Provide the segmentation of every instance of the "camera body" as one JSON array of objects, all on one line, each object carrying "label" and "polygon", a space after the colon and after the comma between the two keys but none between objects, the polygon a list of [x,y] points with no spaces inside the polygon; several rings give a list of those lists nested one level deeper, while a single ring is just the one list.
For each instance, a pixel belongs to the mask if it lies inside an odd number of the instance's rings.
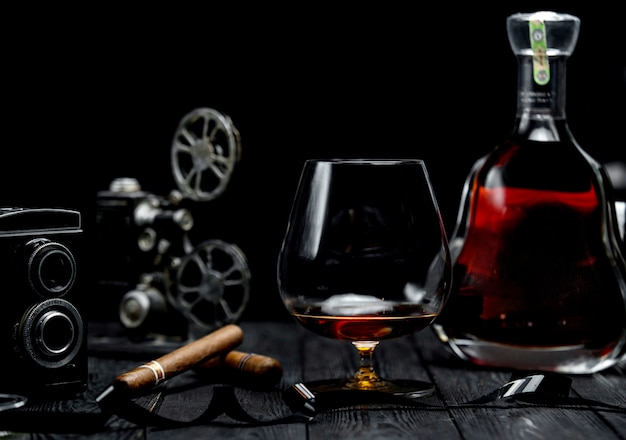
[{"label": "camera body", "polygon": [[96,285],[95,297],[89,304],[90,349],[102,351],[119,350],[124,341],[145,342],[150,346],[184,342],[239,319],[248,301],[250,289],[250,273],[245,255],[238,246],[216,239],[204,239],[199,245],[193,246],[189,236],[194,223],[190,210],[182,207],[182,199],[175,190],[166,199],[142,190],[135,178],[120,178],[112,181],[108,190],[97,193],[95,273]]},{"label": "camera body", "polygon": [[4,304],[0,309],[0,350],[2,354],[3,372],[0,376],[0,391],[36,397],[46,397],[75,394],[86,390],[88,369],[86,336],[87,326],[82,314],[85,297],[81,289],[81,277],[78,269],[83,239],[80,213],[74,210],[58,209],[0,208],[0,267],[3,274],[5,296]]},{"label": "camera body", "polygon": [[137,180],[132,178],[120,178],[112,181],[109,190],[98,192],[97,196],[95,257],[96,299],[92,302],[89,312],[91,334],[95,337],[125,337],[138,341],[157,335],[174,340],[185,340],[188,336],[188,321],[167,302],[166,295],[172,283],[170,273],[177,266],[177,258],[185,253],[185,233],[193,226],[193,219],[187,210],[178,207],[176,203],[142,190]]},{"label": "camera body", "polygon": [[[239,319],[249,299],[250,287],[250,273],[245,256],[239,247],[221,240],[205,237],[211,223],[203,220],[202,230],[192,231],[194,220],[191,214],[204,203],[215,199],[224,191],[241,153],[239,134],[229,117],[209,108],[197,108],[183,117],[173,137],[171,152],[171,166],[177,188],[164,197],[142,190],[137,179],[130,177],[115,178],[110,184],[108,190],[97,192],[94,268],[96,284],[95,299],[89,302],[89,345],[92,350],[119,351],[121,345],[129,339],[147,347],[177,344],[197,337]],[[192,246],[190,236],[200,234],[200,244]],[[130,350],[134,352],[139,344],[130,344]]]}]

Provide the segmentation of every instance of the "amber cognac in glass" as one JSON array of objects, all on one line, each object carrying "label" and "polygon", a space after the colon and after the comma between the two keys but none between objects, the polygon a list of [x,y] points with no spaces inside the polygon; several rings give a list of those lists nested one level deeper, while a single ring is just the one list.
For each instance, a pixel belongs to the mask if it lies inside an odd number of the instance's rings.
[{"label": "amber cognac in glass", "polygon": [[333,159],[329,160],[308,160],[304,164],[278,260],[278,282],[281,297],[287,309],[299,324],[318,335],[352,343],[359,354],[359,366],[352,376],[327,379],[306,385],[313,392],[346,390],[375,391],[413,398],[431,395],[435,389],[431,384],[423,381],[380,377],[374,368],[373,353],[378,344],[389,339],[405,337],[428,327],[442,310],[449,292],[451,281],[451,262],[447,238],[437,203],[424,162],[420,160]]}]

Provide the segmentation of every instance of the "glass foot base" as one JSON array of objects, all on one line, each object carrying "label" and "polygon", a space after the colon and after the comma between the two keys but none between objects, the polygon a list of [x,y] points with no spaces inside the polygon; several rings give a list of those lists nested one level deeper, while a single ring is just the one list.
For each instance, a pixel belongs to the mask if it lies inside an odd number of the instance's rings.
[{"label": "glass foot base", "polygon": [[435,391],[435,386],[427,382],[412,380],[388,380],[382,379],[376,382],[375,386],[361,387],[354,379],[344,379],[342,380],[324,380],[301,383],[297,383],[283,393],[283,398],[294,414],[305,420],[312,420],[315,415],[321,412],[344,407],[364,405],[393,405],[410,406],[415,405],[416,399],[432,396]]},{"label": "glass foot base", "polygon": [[376,394],[382,393],[410,399],[422,398],[432,396],[435,390],[435,386],[427,382],[412,380],[395,380],[383,379],[364,385],[351,378],[340,380],[326,380],[314,381],[305,383],[306,387],[315,394],[344,391],[351,392],[357,392],[356,394],[368,393],[368,392]]}]

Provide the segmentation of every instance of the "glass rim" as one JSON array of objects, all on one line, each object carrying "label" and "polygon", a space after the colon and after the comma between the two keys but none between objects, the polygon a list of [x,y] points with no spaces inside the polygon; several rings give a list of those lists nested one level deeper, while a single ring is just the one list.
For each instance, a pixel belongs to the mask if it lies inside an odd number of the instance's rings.
[{"label": "glass rim", "polygon": [[305,160],[305,163],[319,163],[342,164],[357,164],[380,165],[409,164],[425,164],[424,159],[410,158],[314,158]]}]

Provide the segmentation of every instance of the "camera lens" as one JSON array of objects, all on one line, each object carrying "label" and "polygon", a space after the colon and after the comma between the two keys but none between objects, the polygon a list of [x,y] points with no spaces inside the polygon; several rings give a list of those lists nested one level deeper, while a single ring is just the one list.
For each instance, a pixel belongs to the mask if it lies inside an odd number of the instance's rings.
[{"label": "camera lens", "polygon": [[70,363],[80,350],[85,335],[83,322],[77,309],[68,301],[58,298],[51,298],[35,305],[26,312],[20,323],[20,337],[24,353],[38,364],[48,368],[57,368]]},{"label": "camera lens", "polygon": [[44,296],[61,296],[70,290],[76,278],[76,265],[75,260],[68,248],[61,244],[45,239],[37,239],[29,242],[26,247],[31,252],[28,264],[29,281],[34,290]]},{"label": "camera lens", "polygon": [[127,292],[121,300],[119,310],[119,317],[122,323],[127,329],[131,329],[143,327],[151,320],[153,321],[165,317],[167,312],[167,307],[165,297],[156,288],[150,287],[138,286],[137,289]]},{"label": "camera lens", "polygon": [[75,331],[74,324],[68,316],[60,311],[53,310],[44,313],[36,324],[36,329],[38,340],[43,353],[47,353],[52,356],[61,354],[67,350],[74,343]]}]

